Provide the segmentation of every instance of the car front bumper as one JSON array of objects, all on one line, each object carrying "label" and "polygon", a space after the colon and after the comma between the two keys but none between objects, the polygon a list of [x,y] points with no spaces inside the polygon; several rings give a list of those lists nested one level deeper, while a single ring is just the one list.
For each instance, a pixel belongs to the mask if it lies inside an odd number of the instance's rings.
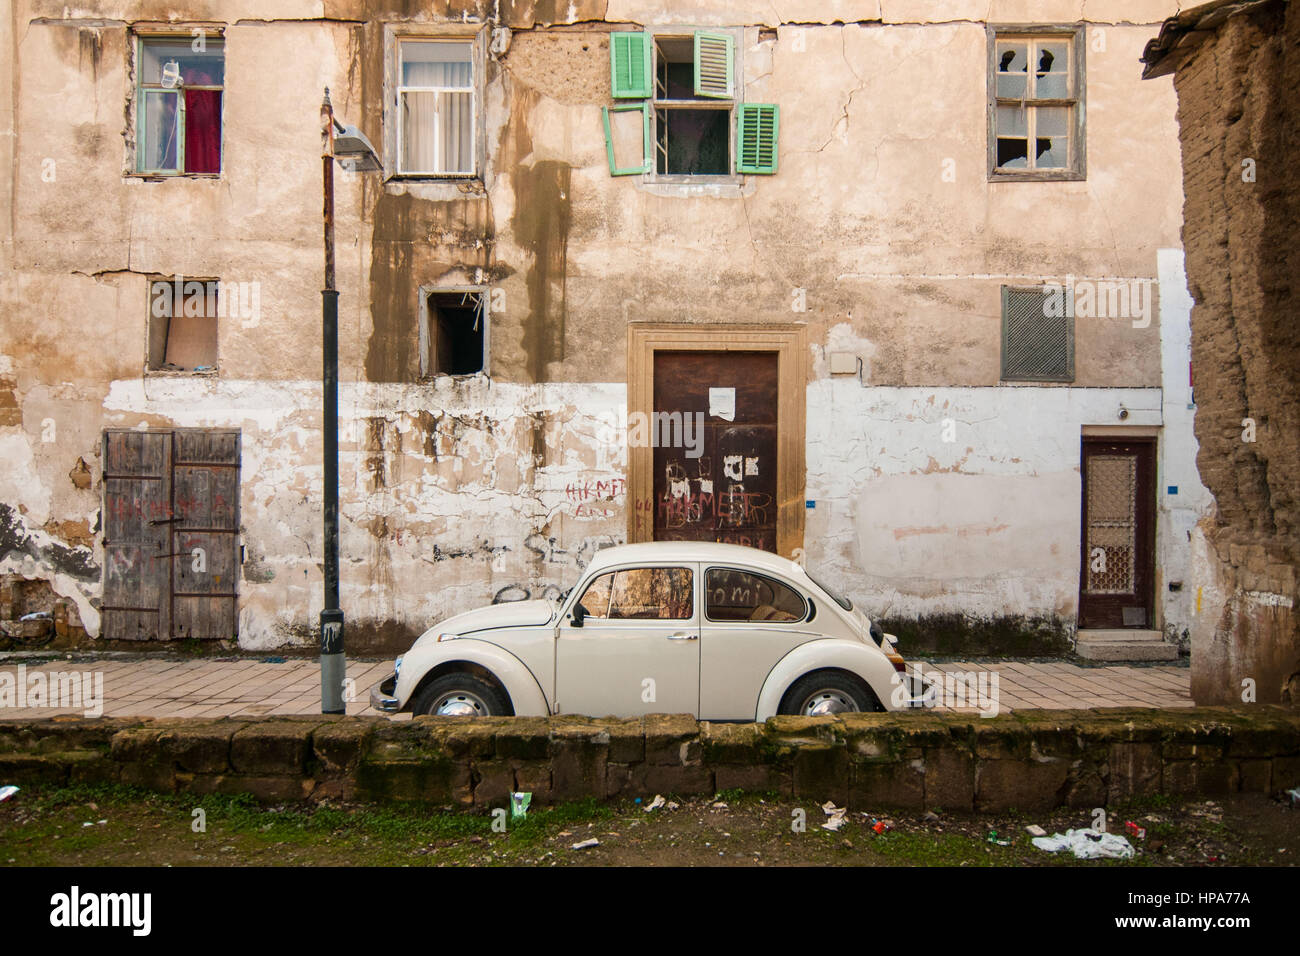
[{"label": "car front bumper", "polygon": [[370,706],[379,712],[392,713],[398,712],[401,708],[399,700],[394,696],[397,679],[397,674],[393,673],[372,687],[370,692],[369,699]]}]

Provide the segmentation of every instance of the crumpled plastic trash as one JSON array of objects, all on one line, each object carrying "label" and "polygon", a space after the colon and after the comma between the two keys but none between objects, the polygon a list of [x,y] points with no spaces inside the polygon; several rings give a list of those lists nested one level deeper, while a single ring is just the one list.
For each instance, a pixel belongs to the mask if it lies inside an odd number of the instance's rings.
[{"label": "crumpled plastic trash", "polygon": [[835,832],[842,826],[845,821],[846,808],[839,808],[835,807],[833,801],[828,801],[821,807],[829,818],[826,822],[822,824],[822,828]]},{"label": "crumpled plastic trash", "polygon": [[1090,829],[1070,829],[1064,834],[1056,833],[1049,837],[1034,837],[1031,842],[1035,847],[1053,853],[1069,849],[1077,859],[1094,859],[1105,858],[1126,859],[1134,856],[1134,849],[1127,839],[1120,835],[1101,832]]},{"label": "crumpled plastic trash", "polygon": [[20,621],[24,621],[47,620],[52,619],[50,613],[46,612],[33,612],[20,617]]},{"label": "crumpled plastic trash", "polygon": [[571,849],[576,850],[580,850],[594,847],[600,845],[599,839],[595,838],[591,838],[571,845]]},{"label": "crumpled plastic trash", "polygon": [[18,786],[8,785],[6,786],[0,787],[0,803],[8,799],[15,794],[19,792]]},{"label": "crumpled plastic trash", "polygon": [[1290,795],[1292,805],[1300,804],[1300,786],[1293,789],[1287,790],[1285,792],[1289,797]]},{"label": "crumpled plastic trash", "polygon": [[660,794],[656,794],[652,801],[642,809],[646,812],[650,812],[664,806],[666,802],[664,797]]}]

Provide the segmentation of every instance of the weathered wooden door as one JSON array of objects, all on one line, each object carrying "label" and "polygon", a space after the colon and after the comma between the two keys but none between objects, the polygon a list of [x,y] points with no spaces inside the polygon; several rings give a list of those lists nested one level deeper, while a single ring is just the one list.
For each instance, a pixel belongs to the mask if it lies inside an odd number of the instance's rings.
[{"label": "weathered wooden door", "polygon": [[1154,538],[1154,440],[1084,440],[1082,448],[1082,536],[1083,544],[1079,620],[1079,628],[1150,628],[1153,622]]},{"label": "weathered wooden door", "polygon": [[654,452],[654,539],[659,540],[692,540],[737,543],[776,552],[778,358],[775,352],[657,351],[654,358],[654,416],[650,430],[656,445]]},{"label": "weathered wooden door", "polygon": [[235,639],[237,602],[240,436],[238,431],[186,429],[173,431],[106,431],[104,435],[104,520],[103,637],[116,640]]}]

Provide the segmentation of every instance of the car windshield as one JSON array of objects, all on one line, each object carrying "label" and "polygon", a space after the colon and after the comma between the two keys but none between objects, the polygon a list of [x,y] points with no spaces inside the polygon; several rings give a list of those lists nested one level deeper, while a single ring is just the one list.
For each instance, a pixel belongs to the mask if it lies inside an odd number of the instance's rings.
[{"label": "car windshield", "polygon": [[846,611],[850,611],[854,608],[851,601],[811,572],[806,570],[808,577],[824,591],[838,604]]}]

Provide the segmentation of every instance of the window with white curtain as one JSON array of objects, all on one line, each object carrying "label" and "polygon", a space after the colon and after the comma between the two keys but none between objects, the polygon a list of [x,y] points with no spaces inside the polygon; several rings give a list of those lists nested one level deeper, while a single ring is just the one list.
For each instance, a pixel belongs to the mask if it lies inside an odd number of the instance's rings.
[{"label": "window with white curtain", "polygon": [[472,175],[476,172],[476,114],[473,42],[455,40],[401,39],[398,44],[398,170],[399,174],[439,176]]}]

